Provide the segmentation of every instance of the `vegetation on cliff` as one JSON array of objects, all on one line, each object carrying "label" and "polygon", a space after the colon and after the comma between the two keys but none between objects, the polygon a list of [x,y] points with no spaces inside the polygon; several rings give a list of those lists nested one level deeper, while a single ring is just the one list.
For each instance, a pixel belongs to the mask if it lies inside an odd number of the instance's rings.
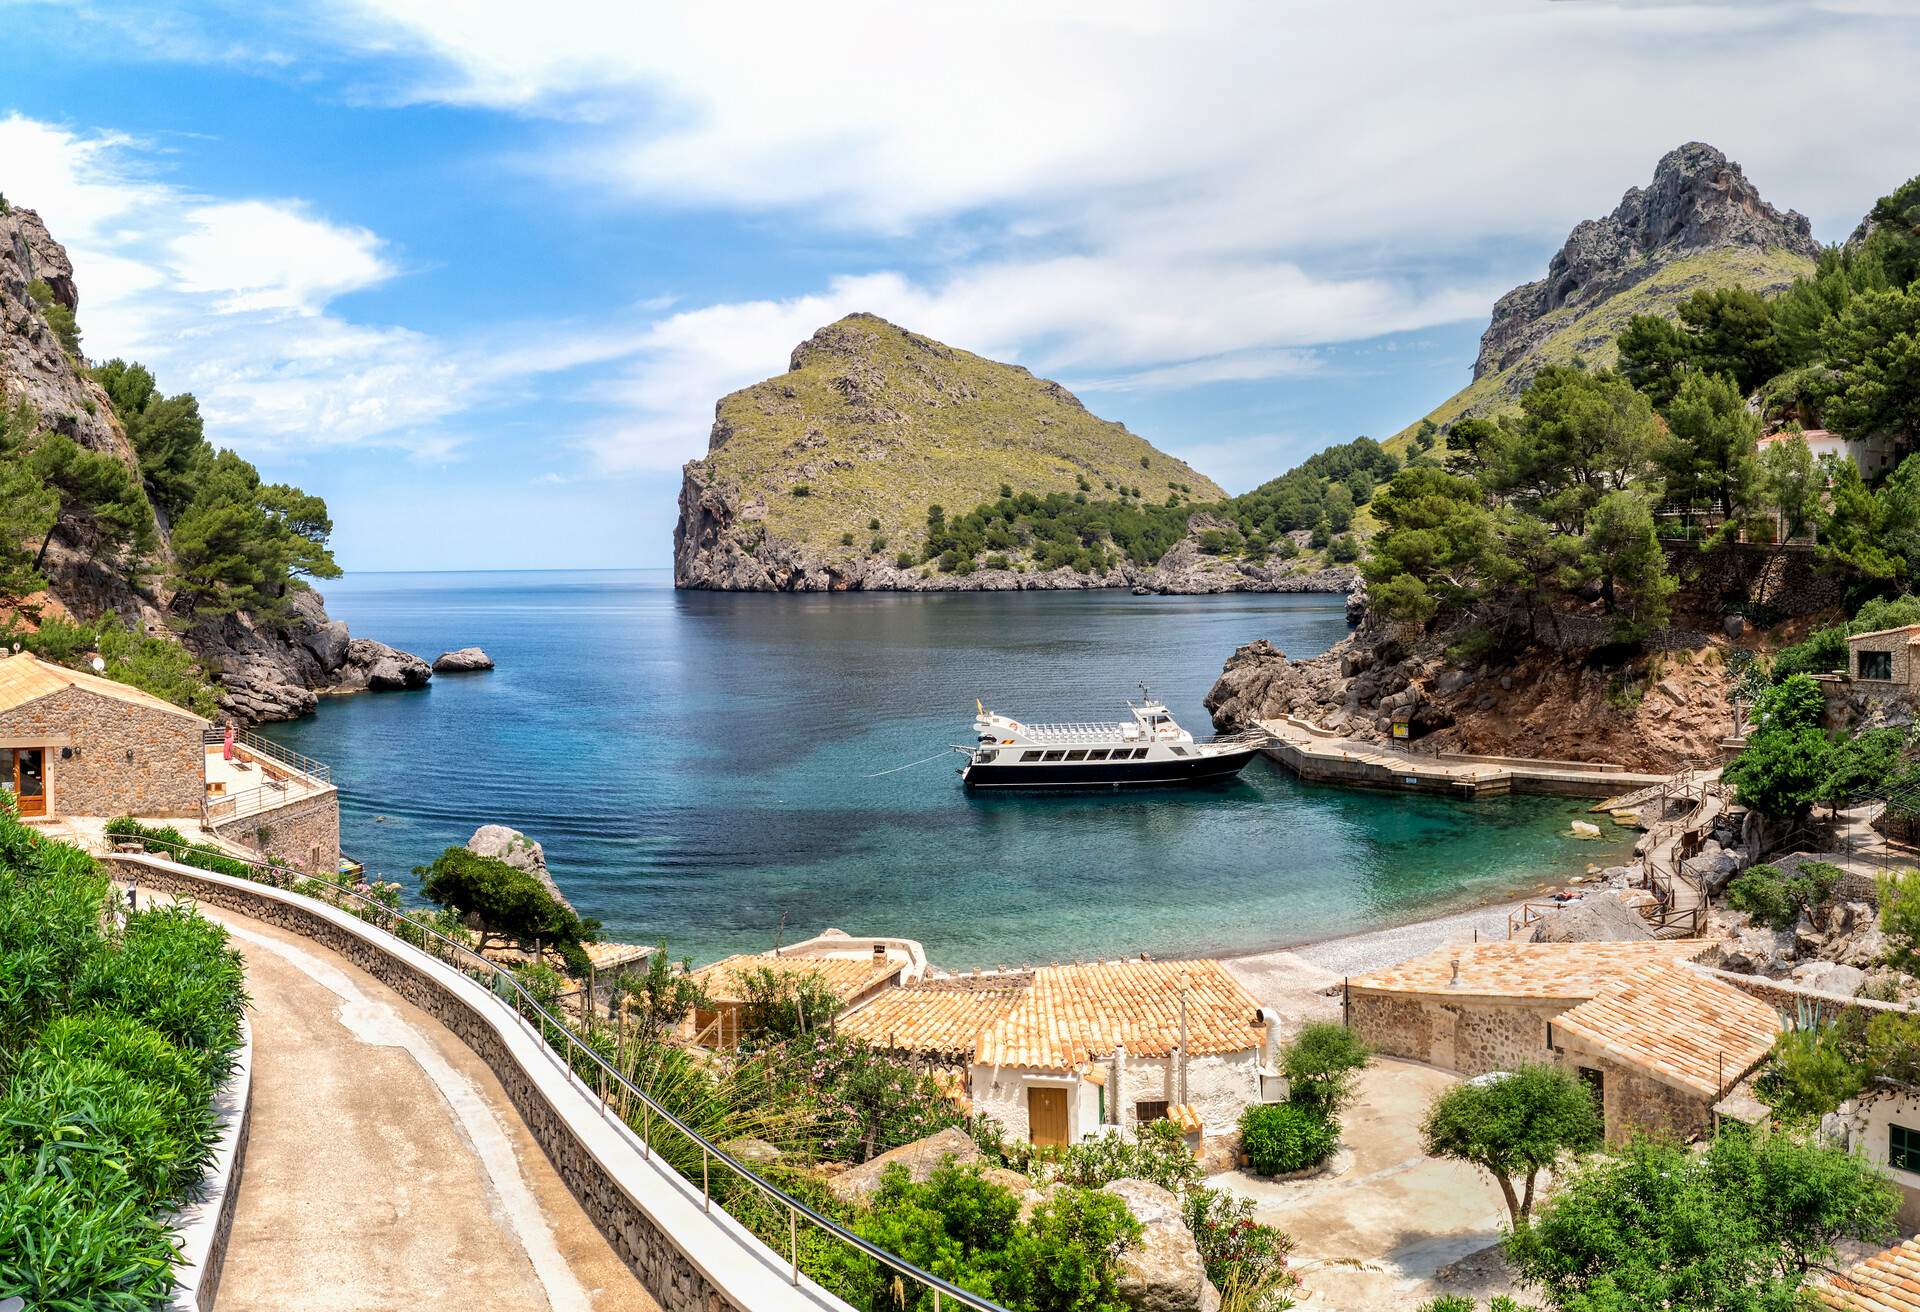
[{"label": "vegetation on cliff", "polygon": [[[1824,255],[1815,271],[1772,298],[1736,291],[1700,292],[1687,303],[1677,325],[1651,315],[1633,319],[1623,337],[1620,372],[1551,366],[1539,370],[1514,414],[1464,420],[1450,433],[1444,471],[1423,460],[1402,471],[1373,501],[1382,528],[1364,568],[1374,605],[1388,618],[1425,624],[1471,612],[1490,631],[1530,631],[1537,608],[1598,602],[1626,639],[1663,620],[1690,555],[1669,556],[1659,539],[1698,539],[1692,561],[1741,539],[1767,541],[1811,531],[1826,565],[1868,592],[1920,583],[1920,458],[1909,456],[1879,488],[1869,488],[1850,458],[1814,457],[1792,424],[1827,425],[1848,438],[1909,452],[1920,437],[1920,286],[1894,283],[1916,260],[1920,237],[1912,220],[1920,179],[1883,200],[1875,213],[1888,215],[1856,249]],[[1757,442],[1769,421],[1790,427],[1762,453]]]}]

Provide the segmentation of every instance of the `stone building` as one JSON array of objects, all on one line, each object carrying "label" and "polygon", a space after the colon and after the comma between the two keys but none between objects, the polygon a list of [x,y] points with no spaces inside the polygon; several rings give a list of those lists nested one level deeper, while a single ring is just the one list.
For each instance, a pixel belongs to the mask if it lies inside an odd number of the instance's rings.
[{"label": "stone building", "polygon": [[[853,937],[833,928],[812,939],[759,954],[736,954],[693,971],[711,1005],[696,1008],[687,1024],[688,1037],[703,1046],[731,1048],[740,1040],[740,1011],[748,999],[748,980],[759,972],[820,982],[836,997],[842,1012],[890,988],[919,979],[928,968],[921,944],[909,939]],[[834,1017],[821,1017],[820,1024],[830,1024]]]},{"label": "stone building", "polygon": [[23,817],[97,816],[200,817],[205,794],[203,734],[210,722],[167,701],[126,684],[74,670],[22,653],[0,658],[0,780]]},{"label": "stone building", "polygon": [[1911,695],[1919,684],[1920,668],[1913,659],[1914,648],[1920,644],[1920,624],[1853,635],[1848,638],[1848,674],[1859,691],[1881,690]]},{"label": "stone building", "polygon": [[1688,965],[1702,943],[1657,941],[1572,943],[1489,943],[1445,947],[1382,972],[1349,980],[1345,996],[1349,1024],[1376,1052],[1429,1063],[1470,1077],[1546,1061],[1573,1067],[1592,1084],[1603,1107],[1609,1141],[1621,1142],[1637,1128],[1691,1136],[1711,1128],[1714,1104],[1766,1056],[1781,1026],[1775,1009]]},{"label": "stone building", "polygon": [[1192,1133],[1230,1128],[1249,1104],[1278,1096],[1279,1081],[1271,1065],[1271,1018],[1218,961],[1130,961],[1044,966],[1030,972],[938,978],[880,995],[842,1018],[837,1031],[889,1050],[965,1070],[967,1095],[973,1109],[996,1119],[1008,1133],[1041,1145],[1070,1144],[1113,1129],[1129,1129],[1152,1120],[1172,1119]]}]

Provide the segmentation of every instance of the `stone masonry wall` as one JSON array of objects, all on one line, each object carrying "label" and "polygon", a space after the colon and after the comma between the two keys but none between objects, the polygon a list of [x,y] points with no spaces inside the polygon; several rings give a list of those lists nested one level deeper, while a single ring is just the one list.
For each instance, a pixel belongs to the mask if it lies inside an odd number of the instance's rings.
[{"label": "stone masonry wall", "polygon": [[[1567,1036],[1558,1051],[1564,1064],[1574,1068],[1585,1067],[1601,1071],[1604,1079],[1604,1120],[1607,1143],[1619,1147],[1639,1133],[1690,1141],[1711,1131],[1713,1098],[1679,1089],[1584,1045],[1572,1036]],[[1729,1071],[1730,1080],[1738,1075]]]},{"label": "stone masonry wall", "polygon": [[104,863],[141,886],[187,896],[257,919],[332,949],[444,1024],[490,1066],[532,1133],[582,1207],[665,1312],[745,1312],[716,1289],[575,1136],[568,1119],[524,1072],[492,1023],[426,971],[301,904],[280,899],[264,889],[240,888],[127,858],[108,857]]},{"label": "stone masonry wall", "polygon": [[175,714],[71,687],[0,714],[0,739],[52,739],[72,748],[70,757],[58,746],[48,748],[46,768],[51,790],[49,815],[188,817],[200,815],[205,791],[205,767],[202,731],[206,722],[185,712]]},{"label": "stone masonry wall", "polygon": [[283,805],[214,824],[211,829],[222,838],[276,858],[308,872],[332,875],[339,867],[339,796],[337,790],[329,789],[317,795],[300,797]]},{"label": "stone masonry wall", "polygon": [[1348,1000],[1349,1025],[1375,1052],[1433,1064],[1468,1077],[1548,1059],[1547,1024],[1571,1005],[1564,1002],[1496,1002],[1479,999],[1449,1001],[1427,995],[1384,994],[1351,989]]},{"label": "stone masonry wall", "polygon": [[[1914,634],[1906,630],[1895,630],[1891,632],[1850,640],[1847,671],[1859,691],[1882,688],[1906,691],[1912,684],[1911,649],[1908,643]],[[1889,680],[1863,680],[1860,671],[1860,656],[1863,652],[1886,653],[1891,659],[1891,675]]]}]

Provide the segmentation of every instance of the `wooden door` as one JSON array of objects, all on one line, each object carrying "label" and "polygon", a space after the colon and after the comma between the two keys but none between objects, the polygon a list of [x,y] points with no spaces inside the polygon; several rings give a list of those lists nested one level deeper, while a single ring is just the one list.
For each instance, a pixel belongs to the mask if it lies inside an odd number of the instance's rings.
[{"label": "wooden door", "polygon": [[18,814],[24,817],[44,816],[46,812],[45,749],[35,747],[10,749],[7,784],[12,791]]},{"label": "wooden door", "polygon": [[1068,1141],[1067,1091],[1062,1088],[1030,1087],[1028,1093],[1030,1140],[1035,1146],[1066,1146]]}]

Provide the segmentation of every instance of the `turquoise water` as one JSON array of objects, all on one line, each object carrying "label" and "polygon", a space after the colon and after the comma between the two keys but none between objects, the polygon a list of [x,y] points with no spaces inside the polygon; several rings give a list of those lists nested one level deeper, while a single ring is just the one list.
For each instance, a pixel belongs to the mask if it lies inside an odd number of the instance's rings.
[{"label": "turquoise water", "polygon": [[783,596],[674,593],[664,571],[359,575],[327,587],[328,608],[355,630],[422,654],[478,643],[500,664],[491,674],[437,678],[428,691],[326,700],[314,718],[268,728],[274,738],[330,762],[343,792],[343,848],[372,870],[397,878],[487,821],[511,824],[543,842],[562,888],[615,939],[661,940],[699,960],[770,945],[784,920],[787,941],[826,927],[919,937],[940,964],[957,967],[1151,952],[1162,955],[1261,948],[1415,918],[1442,907],[1499,896],[1582,866],[1602,853],[1561,837],[1581,803],[1528,797],[1473,803],[1303,785],[1261,758],[1234,783],[1199,791],[972,796],[961,789],[947,744],[968,738],[975,696],[1016,716],[1110,720],[1144,680],[1196,734],[1210,731],[1201,699],[1235,645],[1264,636],[1297,657],[1324,650],[1346,632],[1341,598],[1320,596],[1135,597],[1122,593]]}]

